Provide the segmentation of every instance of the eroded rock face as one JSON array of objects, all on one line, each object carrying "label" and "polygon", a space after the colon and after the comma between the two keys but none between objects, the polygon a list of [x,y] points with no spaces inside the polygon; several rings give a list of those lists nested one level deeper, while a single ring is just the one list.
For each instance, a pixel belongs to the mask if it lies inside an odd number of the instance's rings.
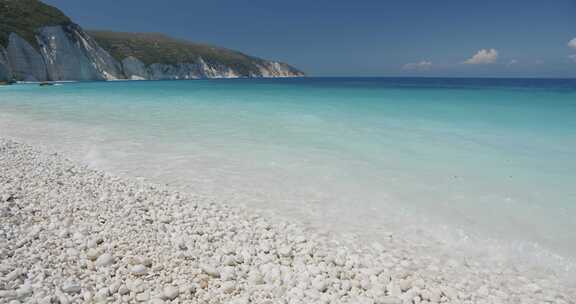
[{"label": "eroded rock face", "polygon": [[130,56],[122,60],[122,66],[124,74],[127,79],[138,80],[144,80],[149,79],[149,75],[145,65],[138,59],[134,57]]},{"label": "eroded rock face", "polygon": [[154,63],[149,65],[147,69],[149,74],[149,80],[165,80],[188,79],[194,79],[201,78],[198,75],[198,70],[196,64],[181,63],[176,65],[163,64],[159,63]]},{"label": "eroded rock face", "polygon": [[26,41],[16,34],[10,34],[7,50],[7,57],[9,61],[12,72],[17,80],[32,81],[44,81],[48,80],[48,76],[44,60],[38,51]]},{"label": "eroded rock face", "polygon": [[4,47],[0,46],[0,81],[7,81],[12,79],[12,73],[8,58],[7,52]]},{"label": "eroded rock face", "polygon": [[238,78],[240,74],[235,71],[231,68],[224,65],[210,65],[207,63],[200,57],[198,60],[198,66],[201,77],[206,78]]},{"label": "eroded rock face", "polygon": [[109,53],[104,50],[89,36],[77,25],[71,24],[64,26],[54,26],[44,27],[40,29],[37,39],[41,47],[41,53],[45,60],[50,81],[51,80],[112,80],[125,78],[121,66]]},{"label": "eroded rock face", "polygon": [[294,69],[287,64],[279,62],[273,61],[266,61],[258,66],[260,70],[260,75],[256,76],[263,77],[293,77],[304,76],[304,74]]},{"label": "eroded rock face", "polygon": [[209,64],[204,61],[203,58],[199,57],[197,63],[181,63],[174,65],[155,63],[151,64],[147,68],[148,79],[155,80],[193,79],[210,78],[237,78],[241,75],[232,69],[223,65]]}]

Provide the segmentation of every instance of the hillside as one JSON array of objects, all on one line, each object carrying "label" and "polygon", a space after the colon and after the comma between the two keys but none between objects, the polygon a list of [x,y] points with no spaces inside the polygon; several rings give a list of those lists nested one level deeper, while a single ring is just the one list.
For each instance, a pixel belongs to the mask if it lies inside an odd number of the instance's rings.
[{"label": "hillside", "polygon": [[[244,76],[260,73],[257,64],[263,64],[264,60],[244,54],[240,52],[224,48],[177,39],[158,33],[134,33],[103,31],[87,31],[98,42],[100,46],[106,50],[115,58],[120,61],[130,56],[140,59],[146,65],[157,63],[173,65],[180,63],[188,63],[197,62],[198,58],[201,58],[209,64],[217,64],[224,65],[231,68]],[[292,68],[296,74],[301,72]]]},{"label": "hillside", "polygon": [[295,77],[304,76],[302,72],[287,64],[275,61],[269,61],[228,49],[176,39],[158,33],[127,33],[107,31],[85,31],[58,9],[37,0],[0,0],[0,81],[56,81],[65,80],[88,81],[128,79],[137,80],[168,80],[214,78],[263,77]]},{"label": "hillside", "polygon": [[37,43],[35,37],[38,29],[45,26],[64,25],[70,24],[71,20],[59,10],[56,8],[36,0],[0,0],[0,45],[6,47],[8,43],[8,38],[11,33],[15,33],[37,48]]}]

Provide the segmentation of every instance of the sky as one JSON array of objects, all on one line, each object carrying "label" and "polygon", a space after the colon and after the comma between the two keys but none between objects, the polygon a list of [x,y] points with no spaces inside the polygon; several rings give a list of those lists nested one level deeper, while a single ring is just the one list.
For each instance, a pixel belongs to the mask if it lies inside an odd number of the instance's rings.
[{"label": "sky", "polygon": [[287,62],[313,76],[411,76],[476,77],[576,77],[576,0],[369,0],[342,1],[336,0],[295,0],[285,1],[263,0],[222,0],[200,1],[167,0],[159,1],[133,0],[109,0],[89,1],[67,0],[44,0],[59,8],[84,28],[136,32],[160,32],[179,38],[231,48],[259,57]]}]

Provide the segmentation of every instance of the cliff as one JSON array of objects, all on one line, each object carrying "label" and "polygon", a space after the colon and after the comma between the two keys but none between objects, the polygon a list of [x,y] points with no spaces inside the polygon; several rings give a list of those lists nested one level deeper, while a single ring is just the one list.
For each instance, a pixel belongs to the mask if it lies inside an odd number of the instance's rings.
[{"label": "cliff", "polygon": [[104,31],[89,31],[90,35],[117,60],[122,63],[124,73],[128,79],[179,79],[212,78],[259,77],[283,77],[302,76],[305,74],[290,66],[283,63],[265,60],[244,54],[240,52],[223,48],[176,39],[157,33],[127,33]]},{"label": "cliff", "polygon": [[106,31],[86,32],[57,9],[36,0],[0,0],[0,80],[46,81],[73,80],[83,81],[128,79],[141,80],[254,77],[289,77],[304,76],[302,72],[285,63],[265,60],[228,49],[176,39],[160,34],[138,33],[118,33]]}]

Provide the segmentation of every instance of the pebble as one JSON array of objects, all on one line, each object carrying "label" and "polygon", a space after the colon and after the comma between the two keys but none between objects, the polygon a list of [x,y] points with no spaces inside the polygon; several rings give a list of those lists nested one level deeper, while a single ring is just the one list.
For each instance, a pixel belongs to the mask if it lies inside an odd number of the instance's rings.
[{"label": "pebble", "polygon": [[106,300],[106,298],[110,295],[110,291],[109,288],[104,287],[97,291],[96,296],[95,296],[98,301],[102,301]]},{"label": "pebble", "polygon": [[292,248],[288,246],[282,246],[278,251],[279,255],[283,257],[287,257],[291,256]]},{"label": "pebble", "polygon": [[122,285],[118,290],[118,293],[121,295],[125,295],[130,293],[130,291],[126,285]]},{"label": "pebble", "polygon": [[130,269],[130,273],[137,276],[145,275],[147,272],[147,267],[141,264],[137,264],[139,265],[132,266]]},{"label": "pebble", "polygon": [[233,293],[236,287],[236,284],[233,282],[224,282],[222,285],[221,289],[223,293],[228,294]]},{"label": "pebble", "polygon": [[211,266],[207,265],[202,265],[201,268],[202,272],[203,272],[208,275],[216,278],[220,277],[220,275],[219,271],[215,268]]},{"label": "pebble", "polygon": [[97,258],[95,264],[98,267],[105,267],[113,264],[114,263],[114,259],[112,255],[108,253],[104,253]]},{"label": "pebble", "polygon": [[166,286],[163,290],[162,295],[162,299],[167,300],[173,300],[178,297],[180,292],[179,289],[173,286]]},{"label": "pebble", "polygon": [[69,304],[71,301],[69,297],[65,294],[61,292],[58,290],[55,291],[55,296],[59,302],[61,304]]},{"label": "pebble", "polygon": [[243,207],[228,207],[205,198],[177,192],[167,187],[117,177],[74,164],[59,155],[41,152],[33,148],[0,138],[0,193],[8,193],[13,199],[0,206],[0,275],[0,303],[66,304],[71,303],[224,303],[253,304],[276,303],[296,304],[315,303],[382,304],[479,303],[550,303],[569,304],[576,296],[575,290],[551,274],[542,279],[505,265],[483,264],[480,259],[436,256],[434,250],[427,250],[425,255],[417,253],[422,244],[405,242],[399,234],[376,243],[363,243],[353,238],[327,237],[300,225],[261,215]]},{"label": "pebble", "polygon": [[23,274],[23,270],[19,268],[17,268],[5,276],[5,281],[12,281],[17,279]]},{"label": "pebble", "polygon": [[63,292],[67,293],[68,294],[80,293],[81,289],[81,284],[74,280],[71,280],[64,283],[61,288]]},{"label": "pebble", "polygon": [[321,279],[315,279],[312,284],[314,288],[315,289],[320,292],[324,292],[328,289],[328,285],[327,282]]},{"label": "pebble", "polygon": [[21,287],[16,290],[17,297],[20,298],[24,298],[30,296],[33,292],[32,286],[27,284],[23,285]]},{"label": "pebble", "polygon": [[92,261],[96,261],[96,260],[100,255],[100,251],[94,248],[89,248],[87,252],[86,253],[87,258]]},{"label": "pebble", "polygon": [[145,291],[136,295],[136,301],[141,302],[145,302],[149,300],[150,298],[150,293],[147,291]]},{"label": "pebble", "polygon": [[0,290],[0,298],[8,299],[11,298],[16,298],[17,296],[17,292],[13,290]]}]

